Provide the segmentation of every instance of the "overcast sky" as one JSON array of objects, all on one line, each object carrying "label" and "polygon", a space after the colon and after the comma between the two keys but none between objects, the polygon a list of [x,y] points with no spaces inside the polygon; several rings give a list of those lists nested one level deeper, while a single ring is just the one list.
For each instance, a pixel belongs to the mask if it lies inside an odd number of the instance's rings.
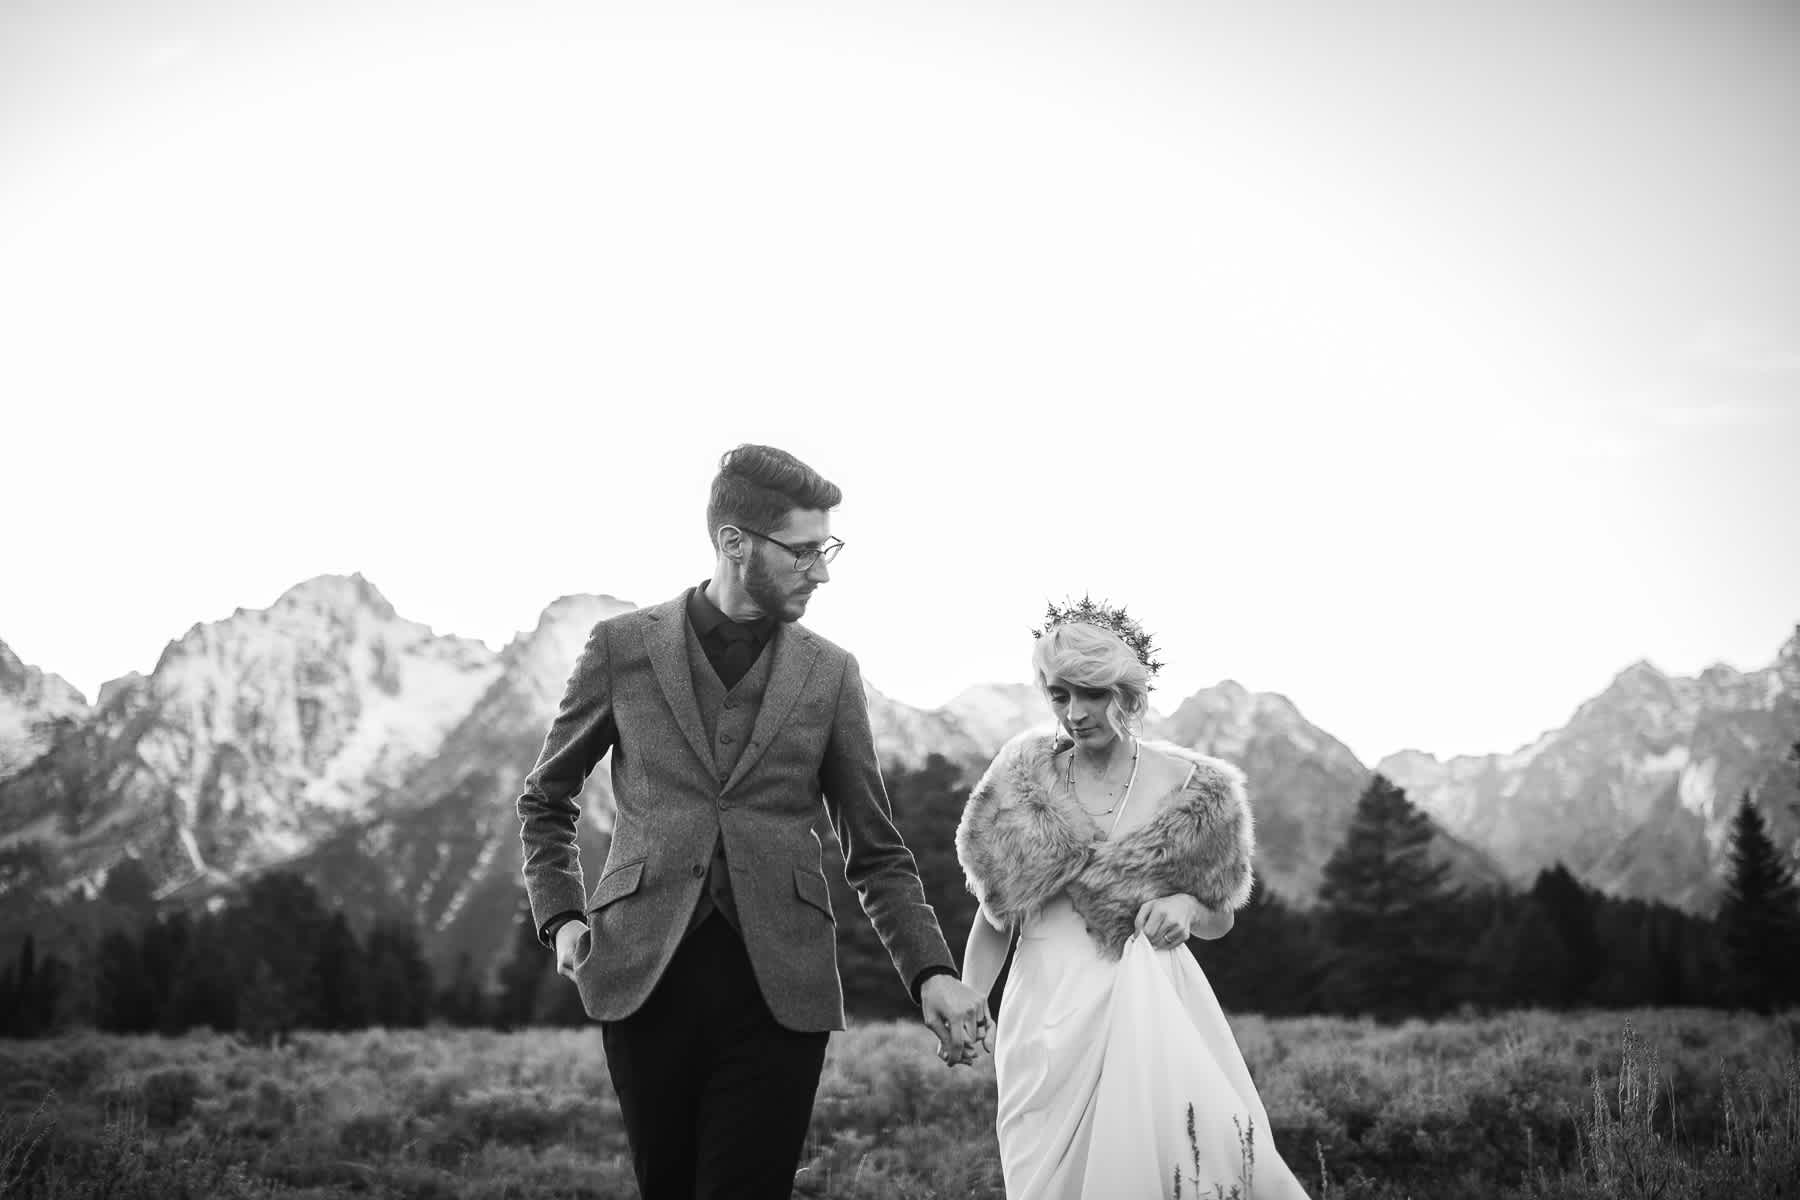
[{"label": "overcast sky", "polygon": [[1021,680],[1043,604],[1087,591],[1130,604],[1164,647],[1159,707],[1225,678],[1284,695],[1368,761],[1406,746],[1444,754],[1510,750],[1556,724],[1636,658],[1674,672],[1766,666],[1800,617],[1800,11],[1790,4],[1039,4],[349,3],[6,1],[0,8],[0,641],[84,689],[154,663],[166,641],[319,573],[361,571],[408,617],[500,646],[567,592],[658,602],[709,572],[704,492],[721,450],[748,439],[789,447],[845,488],[833,528],[848,544],[808,621],[858,654],[874,687],[930,706],[979,681]]}]

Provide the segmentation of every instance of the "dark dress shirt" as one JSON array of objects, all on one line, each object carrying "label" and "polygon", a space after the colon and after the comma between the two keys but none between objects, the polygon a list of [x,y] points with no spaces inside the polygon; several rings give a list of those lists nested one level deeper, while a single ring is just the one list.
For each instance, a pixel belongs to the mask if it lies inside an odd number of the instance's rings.
[{"label": "dark dress shirt", "polygon": [[694,629],[712,667],[727,691],[734,687],[755,662],[774,635],[778,618],[768,616],[748,623],[731,620],[707,598],[703,582],[689,593],[686,609],[689,622]]}]

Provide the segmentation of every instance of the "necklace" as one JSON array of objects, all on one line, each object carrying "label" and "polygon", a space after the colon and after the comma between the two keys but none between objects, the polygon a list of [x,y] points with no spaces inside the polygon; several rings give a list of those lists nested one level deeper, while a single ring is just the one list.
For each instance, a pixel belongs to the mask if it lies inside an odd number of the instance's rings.
[{"label": "necklace", "polygon": [[1137,772],[1140,747],[1138,740],[1133,738],[1133,753],[1130,772],[1126,786],[1118,802],[1103,810],[1095,811],[1082,802],[1075,783],[1074,770],[1076,757],[1079,752],[1078,747],[1071,747],[1068,767],[1067,780],[1072,794],[1083,809],[1093,816],[1110,815],[1128,799]]}]

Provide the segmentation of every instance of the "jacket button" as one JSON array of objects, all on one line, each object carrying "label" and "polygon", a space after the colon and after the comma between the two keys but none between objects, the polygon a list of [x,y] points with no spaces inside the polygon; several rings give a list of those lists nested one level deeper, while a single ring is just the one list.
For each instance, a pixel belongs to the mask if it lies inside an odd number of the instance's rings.
[{"label": "jacket button", "polygon": [[732,736],[729,734],[721,734],[719,738],[720,742],[727,745],[731,744],[733,740]]},{"label": "jacket button", "polygon": [[699,878],[704,877],[705,871],[704,865],[699,864],[694,864],[691,869],[692,877]]}]

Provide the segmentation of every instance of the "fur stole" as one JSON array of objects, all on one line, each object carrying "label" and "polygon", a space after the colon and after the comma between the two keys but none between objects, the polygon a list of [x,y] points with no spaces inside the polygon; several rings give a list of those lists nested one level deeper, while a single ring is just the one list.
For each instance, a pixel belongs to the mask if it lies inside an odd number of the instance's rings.
[{"label": "fur stole", "polygon": [[970,795],[956,832],[956,850],[968,884],[988,919],[1001,930],[1017,924],[1065,890],[1101,948],[1116,958],[1135,929],[1136,912],[1146,901],[1174,893],[1189,893],[1210,907],[1238,909],[1248,901],[1252,885],[1253,819],[1241,770],[1230,764],[1165,742],[1143,743],[1196,765],[1174,800],[1134,794],[1131,804],[1156,803],[1160,811],[1148,821],[1110,840],[1059,783],[1052,758],[1068,741],[1037,730],[1012,738],[1000,751]]}]

